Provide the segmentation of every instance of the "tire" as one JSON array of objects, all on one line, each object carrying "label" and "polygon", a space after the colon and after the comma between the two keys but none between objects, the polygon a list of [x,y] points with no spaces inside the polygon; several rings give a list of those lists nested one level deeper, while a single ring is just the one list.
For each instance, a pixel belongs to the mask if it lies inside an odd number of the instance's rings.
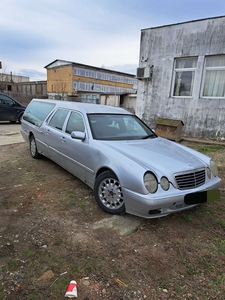
[{"label": "tire", "polygon": [[41,155],[38,153],[36,142],[35,137],[32,135],[31,134],[30,141],[30,151],[31,157],[36,159],[40,158]]},{"label": "tire", "polygon": [[125,212],[125,205],[123,197],[123,192],[119,182],[117,178],[113,172],[109,171],[105,171],[97,177],[94,187],[94,194],[97,204],[106,212],[110,214],[124,214]]}]

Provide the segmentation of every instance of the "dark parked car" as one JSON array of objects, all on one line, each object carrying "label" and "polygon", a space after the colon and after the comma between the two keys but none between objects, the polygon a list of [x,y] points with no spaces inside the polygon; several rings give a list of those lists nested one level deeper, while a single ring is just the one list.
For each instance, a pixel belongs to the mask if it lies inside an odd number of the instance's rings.
[{"label": "dark parked car", "polygon": [[26,108],[25,106],[24,106],[14,99],[7,95],[2,93],[0,93],[0,121],[4,121],[17,122],[17,121],[20,123],[22,116]]}]

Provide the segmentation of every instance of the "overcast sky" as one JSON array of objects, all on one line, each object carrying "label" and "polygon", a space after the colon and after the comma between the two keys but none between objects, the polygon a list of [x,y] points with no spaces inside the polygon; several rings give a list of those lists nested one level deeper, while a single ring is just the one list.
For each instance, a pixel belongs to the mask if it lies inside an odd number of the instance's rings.
[{"label": "overcast sky", "polygon": [[3,66],[0,72],[31,77],[30,80],[46,80],[46,71],[45,66],[57,59],[65,60],[135,74],[139,61],[140,37],[142,29],[206,18],[225,15],[225,0],[107,0],[0,0],[0,60]]}]

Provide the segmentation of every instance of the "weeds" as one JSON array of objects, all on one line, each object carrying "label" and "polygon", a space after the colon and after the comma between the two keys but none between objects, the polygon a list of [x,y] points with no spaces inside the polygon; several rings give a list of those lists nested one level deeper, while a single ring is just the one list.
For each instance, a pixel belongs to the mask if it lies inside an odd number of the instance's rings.
[{"label": "weeds", "polygon": [[205,146],[197,145],[193,145],[190,147],[202,153],[207,154],[211,152],[220,151],[220,150],[224,150],[224,146],[218,145],[203,145]]},{"label": "weeds", "polygon": [[31,300],[37,300],[38,298],[39,297],[33,294],[29,294],[31,295],[28,295],[28,298]]},{"label": "weeds", "polygon": [[32,253],[28,250],[27,249],[23,251],[23,255],[25,258],[29,258],[32,257]]},{"label": "weeds", "polygon": [[214,238],[214,241],[216,245],[215,244],[216,251],[223,254],[224,256],[225,254],[225,240],[223,240],[219,238]]},{"label": "weeds", "polygon": [[225,221],[221,220],[217,220],[216,219],[215,224],[220,226],[224,228],[225,228]]}]

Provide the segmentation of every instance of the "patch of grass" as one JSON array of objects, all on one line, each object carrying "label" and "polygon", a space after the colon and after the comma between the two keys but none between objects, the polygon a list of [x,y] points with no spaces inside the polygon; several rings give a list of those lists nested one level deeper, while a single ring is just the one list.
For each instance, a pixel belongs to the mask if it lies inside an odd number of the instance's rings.
[{"label": "patch of grass", "polygon": [[90,265],[86,265],[83,270],[84,272],[84,274],[90,274],[92,271],[92,267]]},{"label": "patch of grass", "polygon": [[225,240],[223,240],[219,238],[214,238],[215,245],[216,251],[225,255]]},{"label": "patch of grass", "polygon": [[216,219],[215,224],[220,226],[224,228],[225,228],[225,221],[223,220],[217,220]]},{"label": "patch of grass", "polygon": [[200,207],[199,205],[199,211],[205,214],[211,214],[212,213],[212,209],[209,207],[205,205],[201,205]]},{"label": "patch of grass", "polygon": [[193,148],[193,149],[205,154],[212,152],[218,151],[220,150],[224,150],[224,146],[218,145],[203,145],[205,146],[199,145],[194,145],[190,147]]},{"label": "patch of grass", "polygon": [[8,267],[9,269],[13,269],[16,264],[16,261],[13,259],[9,259],[8,263]]},{"label": "patch of grass", "polygon": [[2,202],[2,206],[7,209],[13,208],[18,206],[18,203],[7,199],[4,199]]},{"label": "patch of grass", "polygon": [[[3,292],[4,290],[4,286],[0,286],[0,292]],[[0,300],[3,299],[0,295]]]},{"label": "patch of grass", "polygon": [[74,195],[73,191],[69,191],[68,193],[68,197],[71,198],[76,198],[76,195]]},{"label": "patch of grass", "polygon": [[193,219],[193,215],[191,214],[185,214],[184,216],[184,220],[188,222],[192,221]]},{"label": "patch of grass", "polygon": [[55,292],[57,290],[59,294],[63,293],[61,292],[64,291],[71,279],[68,278],[68,276],[61,278],[55,282],[55,283],[50,286],[51,290]]},{"label": "patch of grass", "polygon": [[31,295],[28,295],[28,298],[31,300],[37,300],[38,298],[38,296],[33,294],[29,294]]},{"label": "patch of grass", "polygon": [[21,267],[21,261],[17,259],[17,260],[10,258],[7,261],[7,265],[3,266],[2,268],[2,272],[13,272],[17,270],[17,269]]},{"label": "patch of grass", "polygon": [[[73,275],[75,278],[84,277],[82,276],[87,276],[87,274],[91,274],[93,270],[93,267],[91,265],[87,264],[86,265],[82,267],[74,264],[70,271]],[[68,284],[69,279],[65,282]]]},{"label": "patch of grass", "polygon": [[179,284],[175,283],[174,286],[174,290],[178,293],[182,293],[183,291],[183,289]]},{"label": "patch of grass", "polygon": [[26,258],[28,258],[32,257],[32,253],[28,250],[26,248],[23,252],[23,256]]},{"label": "patch of grass", "polygon": [[33,172],[32,174],[34,179],[38,182],[45,182],[47,177],[47,175],[36,171],[37,172]]},{"label": "patch of grass", "polygon": [[76,265],[74,267],[73,265],[72,272],[72,273],[76,275],[80,275],[82,273],[80,268]]},{"label": "patch of grass", "polygon": [[82,210],[86,207],[85,206],[84,202],[80,201],[79,204],[79,208],[81,208]]},{"label": "patch of grass", "polygon": [[214,270],[217,267],[216,262],[214,259],[208,256],[200,256],[199,259],[199,265],[202,270],[204,270],[205,273],[211,273],[213,269]]},{"label": "patch of grass", "polygon": [[187,267],[186,272],[189,276],[193,276],[197,274],[198,273],[196,269],[197,268],[188,268]]}]

